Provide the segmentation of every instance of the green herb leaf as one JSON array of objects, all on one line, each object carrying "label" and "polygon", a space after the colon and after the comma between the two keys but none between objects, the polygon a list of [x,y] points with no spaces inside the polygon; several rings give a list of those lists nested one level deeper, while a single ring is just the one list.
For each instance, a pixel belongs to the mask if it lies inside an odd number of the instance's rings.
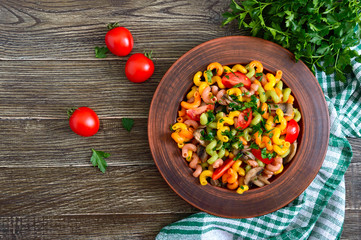
[{"label": "green herb leaf", "polygon": [[244,153],[241,152],[237,153],[237,154],[234,158],[233,160],[235,160],[233,161],[237,160],[243,156],[243,154]]},{"label": "green herb leaf", "polygon": [[126,130],[130,132],[134,124],[134,120],[129,118],[123,118],[121,119],[122,125]]},{"label": "green herb leaf", "polygon": [[249,147],[249,148],[254,149],[259,149],[259,147],[256,143],[252,142],[250,146]]},{"label": "green herb leaf", "polygon": [[274,123],[278,123],[279,121],[279,117],[280,116],[276,115],[273,120]]},{"label": "green herb leaf", "polygon": [[276,155],[276,153],[275,152],[269,153],[267,153],[267,149],[265,148],[264,147],[261,151],[261,157],[264,158],[270,159],[275,157]]},{"label": "green herb leaf", "polygon": [[223,142],[222,148],[227,149],[225,150],[231,151],[232,147],[231,143],[229,142],[225,142],[224,144]]},{"label": "green herb leaf", "polygon": [[355,58],[355,61],[359,63],[361,63],[361,55],[359,55],[359,56]]},{"label": "green herb leaf", "polygon": [[322,71],[326,71],[326,74],[335,74],[337,80],[346,81],[345,75],[351,71],[351,60],[355,58],[355,61],[361,62],[361,55],[349,48],[358,44],[361,39],[360,15],[361,9],[360,1],[356,0],[342,1],[321,1],[315,0],[311,1],[265,0],[252,0],[238,1],[232,0],[230,4],[230,11],[222,14],[226,18],[222,25],[228,24],[233,21],[237,21],[239,28],[243,28],[250,31],[251,35],[272,41],[284,47],[293,52],[296,61],[300,59],[314,72],[318,69]]},{"label": "green herb leaf", "polygon": [[95,47],[95,54],[96,58],[104,58],[108,57],[106,55],[107,52],[108,54],[109,50],[107,47]]},{"label": "green herb leaf", "polygon": [[202,140],[211,141],[215,138],[216,134],[216,130],[212,130],[208,132],[208,134],[203,130],[199,133],[201,133],[201,135],[200,139]]},{"label": "green herb leaf", "polygon": [[206,70],[207,79],[210,84],[212,81],[212,79],[213,75],[212,70]]},{"label": "green herb leaf", "polygon": [[235,88],[243,87],[245,85],[242,83],[240,83],[235,85],[232,87]]},{"label": "green herb leaf", "polygon": [[256,72],[255,77],[258,77],[263,76],[263,73],[257,73]]},{"label": "green herb leaf", "polygon": [[103,174],[104,173],[105,173],[107,166],[108,166],[106,160],[105,162],[105,158],[107,158],[111,155],[110,154],[102,151],[97,151],[93,149],[91,149],[92,151],[92,155],[90,160],[93,166],[95,167],[97,166]]},{"label": "green herb leaf", "polygon": [[214,111],[210,111],[210,110],[206,112],[207,117],[208,121],[207,125],[215,120],[216,118],[213,112]]},{"label": "green herb leaf", "polygon": [[253,126],[252,125],[252,130],[254,133],[259,132],[260,136],[263,132],[263,128],[261,124],[263,123],[261,122],[257,124]]}]

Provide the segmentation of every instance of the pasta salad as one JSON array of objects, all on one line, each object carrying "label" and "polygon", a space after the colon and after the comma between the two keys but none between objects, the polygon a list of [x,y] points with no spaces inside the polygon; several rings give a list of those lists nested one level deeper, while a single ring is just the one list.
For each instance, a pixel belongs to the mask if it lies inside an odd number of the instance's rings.
[{"label": "pasta salad", "polygon": [[282,76],[282,71],[278,70],[275,74],[264,72],[262,63],[258,61],[252,61],[245,66],[238,64],[231,66],[223,66],[217,62],[210,63],[204,72],[198,71],[193,78],[194,84],[180,105],[177,120],[171,127],[172,132],[171,136],[181,150],[182,156],[189,164],[189,168],[194,169],[193,176],[199,179],[201,185],[209,184],[220,187],[227,188],[241,194],[253,187],[261,187],[269,184],[273,176],[282,172],[285,164],[289,163],[295,155],[297,148],[297,140],[300,129],[298,123],[301,119],[301,115],[298,109],[294,107],[294,99],[290,88],[283,85]]}]

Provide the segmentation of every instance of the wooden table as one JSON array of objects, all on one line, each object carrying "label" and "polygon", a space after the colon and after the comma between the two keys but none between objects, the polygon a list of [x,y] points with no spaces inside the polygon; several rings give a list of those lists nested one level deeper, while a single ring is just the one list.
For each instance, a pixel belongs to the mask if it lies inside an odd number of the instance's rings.
[{"label": "wooden table", "polygon": [[[0,0],[0,183],[0,239],[87,239],[91,238],[114,239],[152,239],[162,227],[198,211],[175,194],[162,178],[152,160],[147,139],[147,119],[149,107],[153,94],[160,80],[170,66],[183,54],[200,43],[222,36],[246,34],[233,25],[221,28],[222,14],[228,7],[229,1],[212,0],[162,1],[139,0],[135,1],[68,1]],[[156,70],[152,78],[143,84],[133,84],[125,78],[124,68],[127,57],[109,56],[105,59],[94,58],[94,46],[103,46],[107,23],[118,21],[132,32],[135,42],[133,53],[153,50]],[[360,236],[361,212],[361,139],[350,139],[354,153],[353,161],[346,175],[347,200],[346,205],[346,218],[342,238],[355,239]],[[94,137],[84,138],[73,133],[69,128],[66,110],[74,106],[89,106],[97,112],[101,121],[100,131]],[[103,174],[90,164],[91,148],[111,153],[107,173]],[[122,128],[120,118],[134,118],[136,124],[130,133]]]}]

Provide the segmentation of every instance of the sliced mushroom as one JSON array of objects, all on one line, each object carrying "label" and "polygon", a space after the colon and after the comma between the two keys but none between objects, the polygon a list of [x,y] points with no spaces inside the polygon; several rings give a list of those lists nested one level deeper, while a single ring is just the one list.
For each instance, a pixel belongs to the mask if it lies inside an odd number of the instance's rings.
[{"label": "sliced mushroom", "polygon": [[219,180],[215,180],[211,179],[210,182],[211,185],[221,187],[221,184]]},{"label": "sliced mushroom", "polygon": [[292,160],[296,153],[297,149],[297,141],[296,141],[292,143],[290,147],[290,152],[288,156],[284,159],[284,164],[288,163]]},{"label": "sliced mushroom", "polygon": [[245,161],[250,159],[255,160],[255,156],[249,151],[251,149],[247,150],[243,149],[242,152],[245,154],[241,156],[241,160],[244,160]]},{"label": "sliced mushroom", "polygon": [[205,131],[202,129],[198,129],[194,131],[193,134],[194,137],[197,141],[198,142],[203,146],[207,146],[206,145],[205,141],[201,139],[201,131]]},{"label": "sliced mushroom", "polygon": [[241,105],[237,102],[232,99],[228,94],[225,94],[225,96],[224,94],[222,98],[227,102],[228,106],[230,102],[231,103],[232,103],[241,107]]},{"label": "sliced mushroom", "polygon": [[278,104],[269,104],[271,111],[276,111],[279,107],[282,110],[285,116],[291,116],[293,111],[293,105],[289,103],[280,103]]},{"label": "sliced mushroom", "polygon": [[266,184],[264,183],[258,179],[256,179],[252,181],[252,183],[259,187],[262,187]]},{"label": "sliced mushroom", "polygon": [[251,168],[253,169],[249,170],[245,176],[245,177],[244,181],[245,185],[249,185],[249,183],[256,179],[259,174],[263,171],[263,167],[258,167],[254,168]]},{"label": "sliced mushroom", "polygon": [[262,181],[263,183],[269,185],[270,183],[267,178],[262,175],[260,175],[259,177],[258,175],[258,180]]},{"label": "sliced mushroom", "polygon": [[208,155],[206,151],[204,146],[200,145],[199,146],[197,150],[197,154],[202,163],[206,162]]},{"label": "sliced mushroom", "polygon": [[267,179],[267,178],[262,175],[259,175],[255,177],[252,181],[253,184],[259,187],[263,187],[265,185],[269,185],[270,183]]}]

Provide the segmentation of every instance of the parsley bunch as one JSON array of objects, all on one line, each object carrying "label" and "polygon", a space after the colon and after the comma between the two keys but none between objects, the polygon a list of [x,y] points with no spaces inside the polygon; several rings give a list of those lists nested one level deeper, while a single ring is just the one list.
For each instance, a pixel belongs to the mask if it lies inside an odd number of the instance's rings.
[{"label": "parsley bunch", "polygon": [[335,73],[336,79],[343,81],[346,80],[345,74],[352,71],[351,60],[354,56],[357,62],[361,62],[361,56],[356,51],[349,48],[360,43],[361,35],[361,29],[358,25],[361,20],[361,4],[359,0],[338,1],[336,0],[296,0],[292,1],[288,0],[245,0],[238,4],[235,0],[232,0],[230,7],[231,11],[223,14],[224,20],[223,25],[227,24],[237,19],[239,28],[249,29],[252,35],[272,41],[286,48],[294,53],[296,61],[300,59],[315,73],[315,67],[329,74]]}]

